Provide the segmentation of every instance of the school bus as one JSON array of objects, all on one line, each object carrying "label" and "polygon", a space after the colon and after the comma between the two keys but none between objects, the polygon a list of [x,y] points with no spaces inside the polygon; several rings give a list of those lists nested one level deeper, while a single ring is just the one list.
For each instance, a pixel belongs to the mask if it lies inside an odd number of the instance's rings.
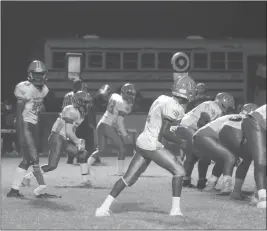
[{"label": "school bus", "polygon": [[[257,102],[255,92],[258,88],[256,79],[259,78],[258,73],[265,73],[266,79],[266,43],[265,39],[244,40],[238,39],[224,39],[220,40],[198,39],[135,39],[76,38],[72,39],[47,39],[45,43],[44,60],[49,70],[48,87],[53,90],[56,98],[61,99],[72,87],[72,83],[67,77],[65,55],[69,52],[82,53],[82,70],[81,77],[84,82],[90,83],[91,92],[95,92],[102,84],[107,83],[116,88],[127,82],[133,82],[143,98],[151,100],[162,94],[170,95],[170,90],[173,80],[173,72],[170,61],[173,54],[179,51],[185,52],[190,58],[191,63],[190,68],[190,75],[194,78],[196,82],[202,82],[207,84],[210,94],[215,95],[219,92],[225,91],[231,93],[235,98],[241,102]],[[266,86],[264,91],[266,96]]]}]

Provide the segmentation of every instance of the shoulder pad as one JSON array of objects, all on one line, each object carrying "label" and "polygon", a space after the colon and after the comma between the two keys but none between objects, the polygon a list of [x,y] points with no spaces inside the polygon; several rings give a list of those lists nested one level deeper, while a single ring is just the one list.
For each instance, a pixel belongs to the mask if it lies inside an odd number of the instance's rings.
[{"label": "shoulder pad", "polygon": [[16,85],[15,89],[14,94],[16,97],[17,98],[23,100],[29,100],[31,95],[32,88],[32,84],[28,81],[23,81],[25,82],[20,82],[20,83]]}]

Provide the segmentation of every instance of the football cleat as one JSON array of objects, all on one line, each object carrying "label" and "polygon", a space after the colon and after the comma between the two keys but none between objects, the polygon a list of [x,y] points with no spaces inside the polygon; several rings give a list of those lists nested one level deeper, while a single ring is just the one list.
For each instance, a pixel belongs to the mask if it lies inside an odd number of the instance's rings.
[{"label": "football cleat", "polygon": [[183,187],[192,188],[196,188],[196,186],[192,184],[191,183],[191,179],[187,179],[189,180],[183,180]]},{"label": "football cleat", "polygon": [[97,208],[95,214],[96,217],[100,217],[109,216],[111,215],[109,210],[107,209],[105,209],[101,207],[99,208]]},{"label": "football cleat", "polygon": [[248,200],[248,197],[247,196],[242,194],[243,193],[233,191],[232,193],[231,191],[230,198],[230,199],[235,200],[240,200],[241,201]]},{"label": "football cleat", "polygon": [[230,195],[230,194],[232,191],[232,179],[230,178],[226,180],[223,184],[220,192],[219,195]]},{"label": "football cleat", "polygon": [[7,197],[21,198],[25,198],[24,197],[19,191],[20,190],[16,190],[12,188],[7,194]]},{"label": "football cleat", "polygon": [[197,187],[196,185],[197,189],[203,190],[206,186],[207,179],[203,179],[205,180],[198,180]]}]

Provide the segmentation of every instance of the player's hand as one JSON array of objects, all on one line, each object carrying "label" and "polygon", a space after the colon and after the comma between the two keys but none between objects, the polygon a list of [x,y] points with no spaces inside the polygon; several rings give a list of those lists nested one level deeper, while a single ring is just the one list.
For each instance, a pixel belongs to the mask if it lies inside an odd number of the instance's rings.
[{"label": "player's hand", "polygon": [[76,145],[77,148],[79,152],[86,150],[85,149],[85,140],[83,139],[79,139],[79,143],[77,144]]},{"label": "player's hand", "polygon": [[177,130],[177,126],[171,126],[170,129],[171,132],[174,133],[175,136],[175,131]]},{"label": "player's hand", "polygon": [[128,135],[124,135],[126,136],[122,136],[122,137],[124,144],[131,144],[132,142],[131,137]]}]

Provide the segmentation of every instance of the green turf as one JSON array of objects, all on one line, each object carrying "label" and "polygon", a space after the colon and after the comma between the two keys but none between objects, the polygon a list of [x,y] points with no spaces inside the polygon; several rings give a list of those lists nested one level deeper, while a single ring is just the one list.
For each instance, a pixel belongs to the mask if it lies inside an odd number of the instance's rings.
[{"label": "green turf", "polygon": [[[119,177],[109,175],[116,171],[116,158],[102,158],[109,165],[105,166],[97,166],[93,167],[93,173],[92,182],[95,187],[91,189],[74,188],[80,180],[80,170],[79,166],[71,165],[66,165],[66,159],[62,158],[58,168],[54,171],[46,175],[45,179],[49,187],[47,192],[62,195],[61,199],[37,199],[32,195],[32,191],[37,182],[33,179],[31,188],[22,188],[21,192],[28,198],[24,200],[11,198],[7,198],[6,194],[10,188],[15,169],[20,160],[16,158],[4,158],[2,161],[2,230],[11,229],[22,229],[26,230],[33,229],[53,229],[57,230],[64,229],[153,229],[151,230],[161,229],[266,229],[266,211],[258,209],[252,206],[247,202],[230,201],[228,197],[221,197],[214,194],[210,194],[191,189],[183,189],[182,195],[181,206],[184,216],[183,218],[167,216],[171,206],[171,177],[169,173],[152,163],[147,170],[136,184],[130,188],[125,189],[111,208],[113,212],[112,216],[98,218],[94,216],[95,209],[101,204],[110,191],[111,187]],[[244,186],[245,190],[253,190],[254,183],[252,174],[253,170],[251,167]],[[41,158],[41,164],[46,163],[47,159]],[[197,168],[193,173],[193,177],[196,178]],[[128,164],[130,160],[129,157],[126,162]]]}]

